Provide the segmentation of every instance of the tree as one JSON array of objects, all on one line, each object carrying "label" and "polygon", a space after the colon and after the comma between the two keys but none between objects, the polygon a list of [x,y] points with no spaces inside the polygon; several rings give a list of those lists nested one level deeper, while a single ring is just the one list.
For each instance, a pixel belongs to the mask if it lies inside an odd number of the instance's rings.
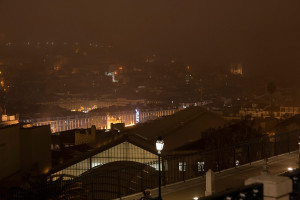
[{"label": "tree", "polygon": [[273,95],[276,91],[276,86],[273,82],[269,82],[271,83],[268,83],[267,87],[267,91],[270,95],[270,105],[272,108],[273,96]]}]

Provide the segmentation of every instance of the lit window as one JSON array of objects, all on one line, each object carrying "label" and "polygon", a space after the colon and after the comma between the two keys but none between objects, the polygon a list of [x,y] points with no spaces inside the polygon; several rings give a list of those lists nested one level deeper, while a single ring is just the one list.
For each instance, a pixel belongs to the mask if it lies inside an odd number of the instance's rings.
[{"label": "lit window", "polygon": [[92,168],[98,166],[102,166],[103,164],[99,162],[92,162]]},{"label": "lit window", "polygon": [[203,162],[197,162],[197,166],[198,172],[204,172],[204,167],[205,163]]},{"label": "lit window", "polygon": [[179,162],[179,171],[186,171],[186,162]]}]

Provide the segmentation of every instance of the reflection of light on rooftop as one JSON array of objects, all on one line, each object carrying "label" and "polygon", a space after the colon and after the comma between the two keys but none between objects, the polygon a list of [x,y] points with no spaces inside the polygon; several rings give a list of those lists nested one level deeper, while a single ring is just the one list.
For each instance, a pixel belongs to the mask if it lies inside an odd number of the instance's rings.
[{"label": "reflection of light on rooftop", "polygon": [[24,127],[22,128],[29,128],[33,127],[33,124],[26,124],[22,126]]},{"label": "reflection of light on rooftop", "polygon": [[128,127],[136,125],[132,122],[130,123],[132,124],[126,125],[124,126],[127,127]]},{"label": "reflection of light on rooftop", "polygon": [[194,197],[193,200],[198,200],[200,198],[198,197]]}]

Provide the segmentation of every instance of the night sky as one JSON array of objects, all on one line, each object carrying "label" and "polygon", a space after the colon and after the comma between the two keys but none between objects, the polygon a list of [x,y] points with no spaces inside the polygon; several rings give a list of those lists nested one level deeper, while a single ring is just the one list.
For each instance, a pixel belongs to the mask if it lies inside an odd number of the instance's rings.
[{"label": "night sky", "polygon": [[266,74],[269,70],[275,77],[286,77],[297,74],[300,70],[300,0],[294,0],[212,0],[25,0],[0,0],[0,40],[5,41],[37,41],[42,40],[91,42],[89,41],[109,42],[126,54],[130,55],[143,54],[159,54],[177,57],[198,68],[226,66],[233,62],[242,63],[249,74]]}]

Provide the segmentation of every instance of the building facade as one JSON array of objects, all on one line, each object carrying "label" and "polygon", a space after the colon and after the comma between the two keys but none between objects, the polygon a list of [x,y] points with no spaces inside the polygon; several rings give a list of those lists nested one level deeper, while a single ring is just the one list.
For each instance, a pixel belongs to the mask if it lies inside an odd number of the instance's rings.
[{"label": "building facade", "polygon": [[142,123],[150,120],[154,120],[159,118],[165,116],[171,115],[178,111],[178,109],[162,109],[157,110],[145,110],[139,111],[139,115],[135,110],[131,111],[127,111],[113,112],[105,114],[106,115],[100,114],[91,114],[79,115],[60,117],[50,118],[28,119],[19,120],[24,123],[31,123],[35,126],[50,125],[52,133],[65,131],[75,129],[87,128],[95,125],[97,129],[110,129],[110,123],[125,123],[126,126],[134,125],[137,124],[137,120]]},{"label": "building facade", "polygon": [[45,126],[24,128],[19,124],[8,126],[0,128],[0,180],[4,178],[9,177],[17,173],[22,173],[47,174],[50,170],[52,166],[51,163],[51,152],[50,147],[51,143],[50,134],[50,129],[49,125]]}]

